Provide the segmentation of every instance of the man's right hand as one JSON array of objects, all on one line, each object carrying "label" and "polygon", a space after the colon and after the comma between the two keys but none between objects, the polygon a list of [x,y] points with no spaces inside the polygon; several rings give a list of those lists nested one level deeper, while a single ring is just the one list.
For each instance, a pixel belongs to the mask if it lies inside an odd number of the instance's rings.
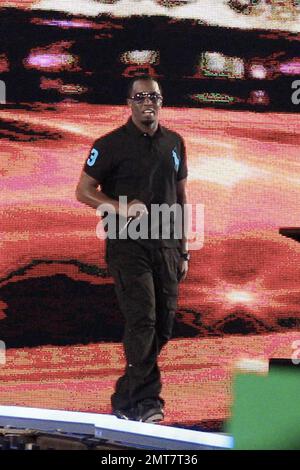
[{"label": "man's right hand", "polygon": [[128,206],[128,217],[132,217],[137,220],[142,218],[143,215],[148,215],[148,211],[146,205],[142,202],[136,199],[135,199],[129,203]]},{"label": "man's right hand", "polygon": [[140,219],[143,215],[147,215],[148,211],[146,205],[142,202],[136,199],[133,199],[129,204],[125,205],[119,204],[119,211],[118,211],[121,216],[128,218],[133,218]]}]

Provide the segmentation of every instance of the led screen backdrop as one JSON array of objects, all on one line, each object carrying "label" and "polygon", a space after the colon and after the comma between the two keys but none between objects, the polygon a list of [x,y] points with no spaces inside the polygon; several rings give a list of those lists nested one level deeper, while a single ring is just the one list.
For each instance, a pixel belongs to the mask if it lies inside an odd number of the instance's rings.
[{"label": "led screen backdrop", "polygon": [[166,16],[172,18],[196,20],[204,24],[251,29],[256,28],[282,30],[294,32],[299,32],[299,14],[300,4],[299,0],[79,0],[75,3],[70,0],[39,0],[33,1],[27,0],[18,2],[11,0],[1,2],[4,7],[17,7],[21,9],[30,10],[56,11],[68,13],[72,15],[83,15],[87,17],[95,17],[99,15],[108,13],[115,17],[142,16]]},{"label": "led screen backdrop", "polygon": [[[205,205],[205,241],[202,250],[193,251],[188,278],[181,286],[174,339],[162,354],[165,391],[170,403],[167,420],[193,422],[221,420],[228,415],[231,359],[245,355],[265,357],[290,355],[293,341],[299,339],[300,321],[300,243],[279,234],[280,227],[299,227],[300,171],[299,159],[300,125],[296,101],[292,99],[292,84],[300,75],[299,36],[297,29],[299,10],[297,2],[288,2],[290,9],[275,9],[275,2],[110,2],[62,2],[43,1],[39,2],[5,2],[1,14],[0,78],[6,86],[6,102],[0,106],[1,168],[1,194],[0,338],[7,345],[7,364],[0,369],[1,378],[6,385],[0,392],[1,403],[108,412],[113,383],[122,366],[121,342],[123,323],[103,257],[104,243],[96,238],[97,218],[93,210],[75,201],[75,189],[83,163],[93,140],[125,122],[130,113],[123,103],[127,80],[136,73],[149,72],[162,81],[165,99],[161,120],[167,126],[181,133],[186,140],[189,168],[189,202]],[[180,416],[175,405],[181,401],[190,404]],[[178,364],[177,376],[173,376],[174,364]],[[50,372],[52,379],[50,386],[46,379]],[[199,393],[204,405],[199,407]],[[282,14],[290,15],[284,22]]]}]

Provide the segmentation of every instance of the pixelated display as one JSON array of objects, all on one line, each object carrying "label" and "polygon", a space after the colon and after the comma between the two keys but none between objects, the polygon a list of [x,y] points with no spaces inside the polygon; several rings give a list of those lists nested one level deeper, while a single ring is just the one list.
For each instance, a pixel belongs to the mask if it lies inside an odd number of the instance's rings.
[{"label": "pixelated display", "polygon": [[4,25],[0,50],[0,78],[6,86],[6,103],[0,97],[1,179],[0,206],[0,340],[6,344],[6,363],[0,366],[0,404],[18,405],[110,413],[110,394],[123,366],[122,338],[123,322],[104,260],[104,242],[96,238],[97,217],[94,211],[76,201],[75,190],[83,164],[95,139],[126,122],[130,111],[124,104],[124,91],[129,78],[138,73],[150,73],[162,82],[165,100],[160,122],[184,136],[187,149],[189,173],[188,181],[189,203],[205,206],[204,248],[192,251],[188,278],[181,284],[174,338],[163,351],[161,357],[167,423],[184,423],[208,429],[220,429],[223,421],[230,415],[231,383],[235,362],[241,358],[292,357],[294,341],[300,340],[300,243],[278,232],[283,227],[299,227],[300,171],[299,161],[300,125],[295,80],[299,79],[299,6],[297,2],[285,2],[285,8],[280,8],[279,2],[208,2],[205,9],[200,1],[153,1],[153,12],[148,2],[102,1],[69,2],[44,0],[37,2],[6,2],[0,13]]}]

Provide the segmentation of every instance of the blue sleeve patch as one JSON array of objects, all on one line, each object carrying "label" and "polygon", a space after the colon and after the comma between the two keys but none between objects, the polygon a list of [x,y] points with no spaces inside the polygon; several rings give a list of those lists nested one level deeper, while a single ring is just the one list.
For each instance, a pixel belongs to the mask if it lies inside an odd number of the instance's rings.
[{"label": "blue sleeve patch", "polygon": [[99,151],[95,148],[94,147],[91,151],[90,155],[87,161],[87,165],[91,167],[92,166],[95,164],[96,160],[97,159],[99,155]]},{"label": "blue sleeve patch", "polygon": [[180,161],[180,157],[177,153],[177,151],[176,146],[172,151],[172,156],[173,158],[175,171],[178,172]]}]

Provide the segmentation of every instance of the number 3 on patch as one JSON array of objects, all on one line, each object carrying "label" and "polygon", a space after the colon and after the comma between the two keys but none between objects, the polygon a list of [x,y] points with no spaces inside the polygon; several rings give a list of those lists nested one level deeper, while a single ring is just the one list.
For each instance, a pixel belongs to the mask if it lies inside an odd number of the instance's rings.
[{"label": "number 3 on patch", "polygon": [[93,166],[99,154],[99,151],[97,149],[93,148],[91,151],[90,155],[87,161],[87,165],[89,166]]}]

